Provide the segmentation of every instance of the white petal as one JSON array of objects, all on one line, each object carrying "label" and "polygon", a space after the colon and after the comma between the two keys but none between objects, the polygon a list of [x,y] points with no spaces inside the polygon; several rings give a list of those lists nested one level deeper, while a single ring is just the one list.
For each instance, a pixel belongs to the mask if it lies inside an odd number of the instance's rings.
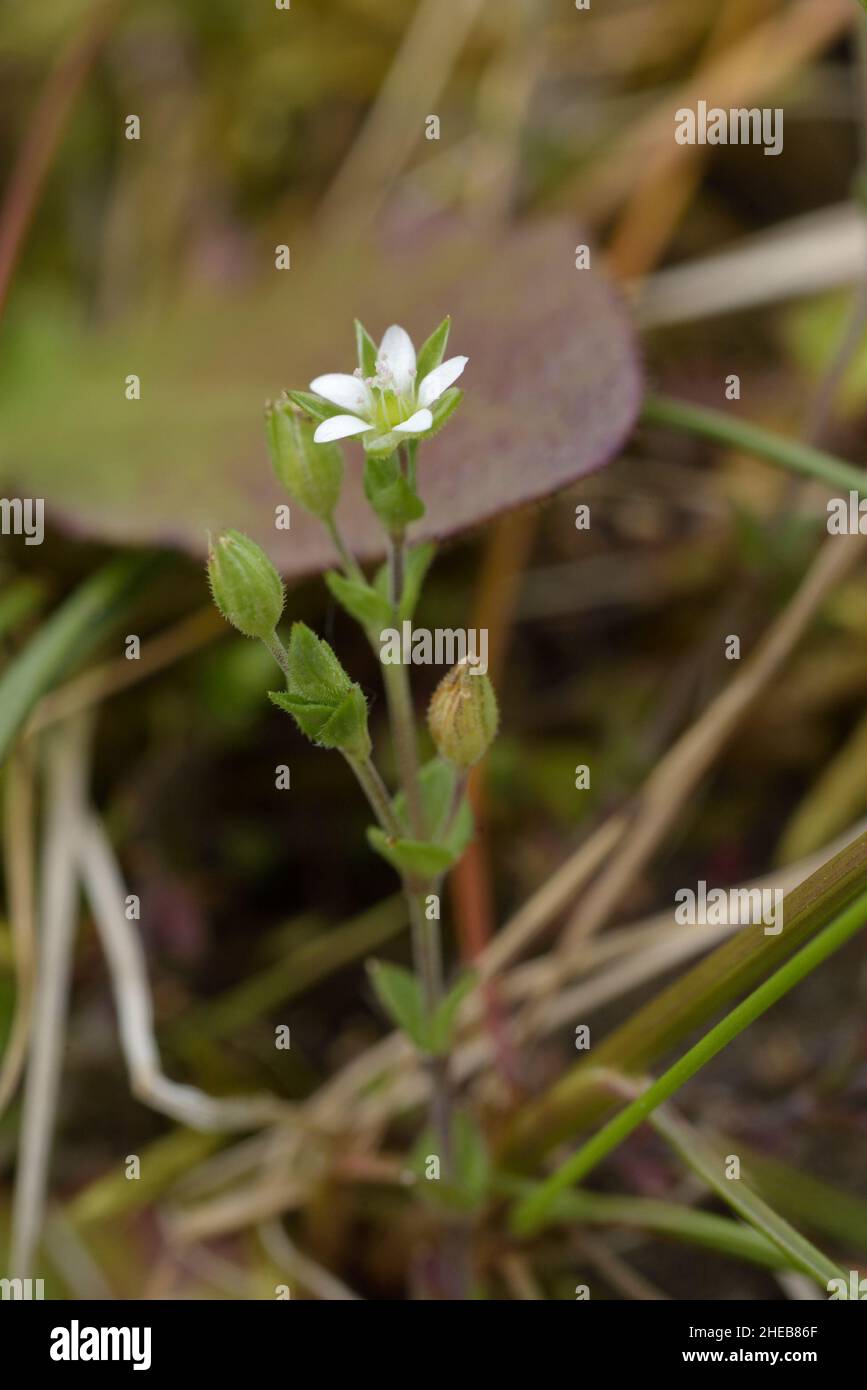
[{"label": "white petal", "polygon": [[318,443],[332,441],[356,435],[374,428],[371,424],[354,416],[348,415],[338,415],[321,422],[314,433],[314,442]]},{"label": "white petal", "polygon": [[430,428],[433,422],[433,418],[430,410],[425,408],[414,413],[409,419],[394,427],[396,432],[415,433],[421,433]]},{"label": "white petal", "polygon": [[413,384],[416,370],[416,353],[411,339],[406,331],[398,325],[392,325],[386,331],[380,344],[378,358],[391,374],[397,393],[402,394],[408,391]]},{"label": "white petal", "polygon": [[337,373],[318,376],[310,384],[310,390],[321,396],[330,402],[351,411],[361,413],[367,411],[369,404],[368,389],[363,381],[353,375]]},{"label": "white petal", "polygon": [[456,356],[442,363],[424,377],[418,388],[418,403],[423,406],[429,406],[439,398],[447,388],[462,375],[468,360],[467,356]]}]

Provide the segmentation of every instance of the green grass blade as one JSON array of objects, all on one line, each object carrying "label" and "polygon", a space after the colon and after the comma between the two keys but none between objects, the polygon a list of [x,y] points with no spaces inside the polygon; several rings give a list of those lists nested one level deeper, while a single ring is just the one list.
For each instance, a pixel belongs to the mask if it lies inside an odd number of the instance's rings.
[{"label": "green grass blade", "polygon": [[867,923],[867,895],[866,891],[811,941],[711,1029],[672,1066],[592,1137],[543,1184],[532,1197],[519,1204],[514,1215],[514,1228],[521,1234],[534,1229],[558,1193],[580,1181],[657,1109],[747,1027],[827,958],[839,949]]},{"label": "green grass blade", "polygon": [[38,580],[28,577],[23,577],[9,584],[0,595],[0,639],[4,639],[13,632],[39,609],[45,598],[44,586]]},{"label": "green grass blade", "polygon": [[638,1011],[595,1048],[592,1056],[575,1063],[567,1075],[539,1100],[523,1107],[503,1142],[500,1162],[512,1167],[528,1166],[561,1140],[572,1138],[579,1129],[594,1123],[612,1107],[611,1090],[598,1084],[598,1073],[607,1070],[629,1076],[643,1075],[658,1059],[762,979],[813,936],[867,888],[867,837],[865,833],[832,858],[784,898],[785,928],[777,937],[742,929]]},{"label": "green grass blade", "polygon": [[[791,1257],[759,1231],[729,1218],[663,1200],[603,1194],[577,1190],[560,1194],[547,1214],[544,1224],[576,1223],[582,1225],[621,1226],[708,1249],[720,1255],[774,1269],[792,1269]],[[497,1188],[512,1197],[528,1197],[536,1190],[535,1185],[524,1179],[507,1177],[502,1183],[498,1180]]]},{"label": "green grass blade", "polygon": [[725,1158],[703,1141],[689,1125],[663,1108],[655,1113],[652,1123],[688,1166],[702,1178],[713,1191],[743,1219],[784,1255],[790,1267],[805,1274],[826,1291],[830,1280],[847,1276],[837,1266],[755,1192],[743,1178],[731,1179],[725,1177]]},{"label": "green grass blade", "polygon": [[819,481],[833,488],[856,491],[867,497],[867,474],[861,469],[835,456],[773,432],[728,413],[661,396],[651,396],[645,401],[641,418],[643,423],[674,428],[763,458],[788,470]]},{"label": "green grass blade", "polygon": [[64,672],[106,635],[112,624],[139,594],[144,580],[162,562],[162,558],[149,553],[124,556],[111,562],[84,582],[40,628],[27,645],[6,667],[0,680],[0,762],[6,757],[13,740],[41,696],[52,687]]},{"label": "green grass blade", "polygon": [[741,1157],[742,1171],[755,1188],[789,1218],[833,1239],[843,1248],[857,1251],[862,1263],[867,1260],[867,1202],[861,1197],[854,1196],[776,1159],[754,1152],[740,1141],[722,1139],[729,1152],[738,1151]]}]

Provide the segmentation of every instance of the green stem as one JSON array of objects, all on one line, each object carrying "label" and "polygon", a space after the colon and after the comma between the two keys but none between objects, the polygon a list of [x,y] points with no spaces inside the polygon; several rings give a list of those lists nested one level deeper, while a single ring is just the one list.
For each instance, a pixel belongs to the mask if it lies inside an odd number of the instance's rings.
[{"label": "green stem", "polygon": [[399,619],[399,611],[403,593],[405,560],[405,533],[401,531],[391,534],[389,545],[389,579],[390,599],[395,615],[395,620]]},{"label": "green stem", "polygon": [[364,575],[346,543],[335,519],[332,514],[324,523],[342,563],[346,577],[361,583],[365,582]]},{"label": "green stem", "polygon": [[[431,1020],[443,997],[443,971],[441,937],[437,921],[428,920],[426,913],[426,899],[433,890],[433,884],[410,881],[406,879],[404,886],[410,916],[413,956],[416,970],[421,982],[427,1015]],[[447,1178],[451,1175],[452,1160],[451,1147],[451,1092],[447,1057],[433,1056],[426,1059],[431,1078],[431,1124],[440,1146],[443,1171]]]},{"label": "green stem", "polygon": [[789,960],[722,1020],[642,1094],[604,1126],[527,1199],[519,1204],[513,1215],[513,1228],[522,1235],[531,1232],[543,1221],[558,1194],[580,1181],[635,1130],[659,1105],[673,1094],[747,1027],[857,932],[867,922],[867,893],[863,893],[814,939]]},{"label": "green stem", "polygon": [[419,786],[418,759],[414,715],[407,669],[401,661],[395,664],[383,665],[383,676],[389,708],[391,728],[400,780],[405,794],[409,825],[415,839],[424,840],[426,833]]},{"label": "green stem", "polygon": [[859,468],[831,454],[777,434],[731,414],[662,396],[651,396],[645,401],[641,418],[643,423],[669,427],[695,435],[721,445],[733,447],[758,456],[792,471],[820,481],[832,487],[855,491],[867,497],[867,475]]},{"label": "green stem", "polygon": [[364,761],[345,755],[347,761],[355,774],[382,829],[391,837],[397,838],[402,834],[392,809],[391,800],[386,787],[378,771],[370,758]]}]

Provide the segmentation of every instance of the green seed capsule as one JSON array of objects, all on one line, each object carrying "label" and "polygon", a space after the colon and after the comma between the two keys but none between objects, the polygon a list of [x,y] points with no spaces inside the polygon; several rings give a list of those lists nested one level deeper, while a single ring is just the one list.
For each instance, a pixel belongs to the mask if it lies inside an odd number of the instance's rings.
[{"label": "green seed capsule", "polygon": [[273,468],[277,479],[291,496],[310,513],[321,520],[327,521],[332,515],[340,495],[344,466],[342,450],[333,443],[315,444],[312,438],[317,425],[291,404],[282,402],[266,408],[266,435]]},{"label": "green seed capsule", "polygon": [[238,531],[230,530],[221,533],[211,541],[208,562],[208,575],[213,599],[221,614],[244,635],[269,641],[283,612],[284,594],[282,581],[277,571],[261,547]]},{"label": "green seed capsule", "polygon": [[428,711],[428,723],[431,735],[439,754],[461,770],[468,769],[483,757],[495,737],[498,724],[498,707],[493,687],[486,674],[476,674],[468,663],[460,662],[444,677],[433,694]]}]

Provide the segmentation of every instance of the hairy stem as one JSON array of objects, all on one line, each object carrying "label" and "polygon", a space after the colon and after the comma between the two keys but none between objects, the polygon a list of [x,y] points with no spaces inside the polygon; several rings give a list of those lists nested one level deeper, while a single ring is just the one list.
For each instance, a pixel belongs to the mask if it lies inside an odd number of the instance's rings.
[{"label": "hairy stem", "polygon": [[388,791],[378,771],[370,758],[364,761],[346,755],[346,759],[355,774],[380,825],[387,834],[396,838],[400,836],[400,828],[394,815]]},{"label": "hairy stem", "polygon": [[275,631],[269,639],[262,639],[264,644],[280,667],[284,675],[288,679],[289,671],[288,656],[282,642]]}]

